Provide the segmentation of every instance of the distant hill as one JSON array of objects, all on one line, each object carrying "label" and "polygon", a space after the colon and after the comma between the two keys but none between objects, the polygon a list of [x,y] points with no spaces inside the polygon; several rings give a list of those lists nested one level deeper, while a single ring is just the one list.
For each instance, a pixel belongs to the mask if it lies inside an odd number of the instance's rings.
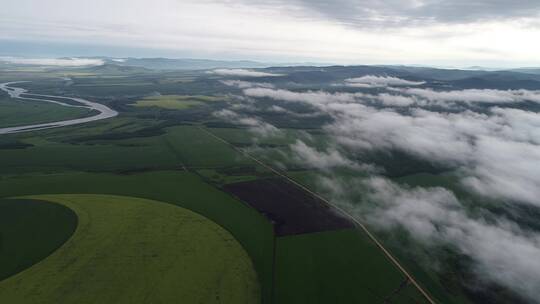
[{"label": "distant hill", "polygon": [[300,66],[292,64],[288,66],[276,65],[270,66],[266,63],[245,60],[241,61],[227,61],[200,59],[141,58],[126,58],[118,59],[107,57],[92,57],[101,60],[106,64],[95,66],[72,68],[55,68],[65,71],[66,69],[89,73],[114,75],[152,73],[159,71],[188,70],[206,70],[222,68],[235,69],[255,69],[269,73],[283,75],[279,77],[257,77],[256,81],[287,84],[319,84],[323,86],[334,83],[341,83],[347,79],[368,75],[397,77],[413,81],[425,81],[424,87],[443,88],[449,85],[458,88],[466,89],[470,88],[487,89],[540,89],[540,68],[524,68],[494,71],[466,69],[468,70],[434,68],[428,67],[392,65],[326,66],[316,66],[310,65]]},{"label": "distant hill", "polygon": [[123,66],[116,64],[111,64],[107,63],[102,65],[96,66],[92,66],[72,68],[59,68],[49,69],[52,71],[64,71],[68,70],[74,72],[94,74],[107,75],[116,75],[135,74],[148,73],[153,71],[142,67],[128,66]]},{"label": "distant hill", "polygon": [[159,58],[131,58],[119,59],[103,58],[106,63],[122,66],[140,67],[153,70],[198,70],[222,68],[258,68],[267,67],[270,65],[259,62],[243,60],[241,61],[226,61],[202,59],[181,59]]},{"label": "distant hill", "polygon": [[150,72],[151,70],[143,67],[131,66],[123,66],[116,64],[104,64],[104,65],[89,67],[81,69],[90,72],[100,73],[107,74],[118,74],[135,73],[139,73]]},{"label": "distant hill", "polygon": [[515,72],[531,74],[536,74],[540,75],[540,67],[533,67],[529,68],[521,68],[509,70],[509,71],[513,71]]},{"label": "distant hill", "polygon": [[424,67],[396,66],[337,66],[321,67],[306,66],[302,67],[274,67],[261,70],[272,73],[283,74],[283,77],[265,79],[264,77],[256,79],[262,82],[266,81],[274,83],[294,83],[301,84],[305,83],[314,84],[319,84],[338,83],[343,81],[348,78],[353,78],[367,75],[386,76],[397,77],[413,81],[426,81],[425,87],[442,87],[444,90],[444,85],[451,85],[456,88],[469,89],[469,88],[488,89],[532,89],[536,90],[540,89],[540,73],[536,74],[534,69],[525,69],[529,72],[517,71],[495,71],[473,70],[443,69]]}]

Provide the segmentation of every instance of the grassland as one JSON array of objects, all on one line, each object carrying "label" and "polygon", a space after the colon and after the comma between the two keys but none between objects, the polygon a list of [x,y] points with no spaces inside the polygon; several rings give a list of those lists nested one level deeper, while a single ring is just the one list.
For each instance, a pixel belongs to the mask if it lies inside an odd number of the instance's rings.
[{"label": "grassland", "polygon": [[133,106],[140,107],[155,107],[167,109],[172,110],[181,110],[203,105],[208,102],[212,102],[220,100],[222,98],[211,96],[196,96],[174,95],[162,95],[160,96],[155,96],[147,97],[143,99],[136,102]]},{"label": "grassland", "polygon": [[189,126],[185,127],[179,127],[171,128],[164,137],[170,145],[171,148],[175,151],[177,156],[187,164],[191,166],[206,167],[227,167],[247,165],[255,165],[252,161],[236,152],[235,150],[211,136],[199,127],[194,127]]},{"label": "grassland", "polygon": [[22,100],[7,98],[0,98],[0,128],[7,127],[12,127],[30,124],[45,123],[68,119],[72,119],[84,117],[91,115],[91,110],[83,108],[69,107],[64,106],[51,103],[34,101]]},{"label": "grassland", "polygon": [[[382,255],[378,249],[357,230],[347,230],[281,237],[277,239],[276,286],[276,303],[384,303],[386,298],[396,290],[405,279],[400,272]],[[398,293],[393,299],[392,303],[425,303],[416,291],[411,294]]]},{"label": "grassland", "polygon": [[270,299],[272,268],[272,229],[270,223],[254,210],[204,182],[197,176],[191,173],[178,171],[157,171],[134,174],[92,173],[76,172],[45,174],[28,174],[9,177],[5,175],[0,181],[0,197],[8,197],[26,195],[69,193],[73,194],[82,193],[121,195],[132,196],[167,202],[196,212],[203,215],[226,229],[239,241],[248,253],[252,260],[261,284],[261,291],[264,304]]},{"label": "grassland", "polygon": [[[32,146],[25,149],[0,149],[0,158],[8,160],[0,169],[0,197],[7,197],[34,194],[79,193],[111,194],[141,197],[176,204],[204,215],[230,231],[246,249],[253,261],[262,285],[263,301],[267,302],[271,291],[272,235],[272,226],[261,214],[205,182],[205,176],[196,174],[197,170],[218,170],[229,179],[242,179],[246,167],[255,170],[253,163],[195,126],[181,126],[164,129],[153,136],[139,136],[140,130],[154,122],[120,118],[114,120],[67,128],[19,135],[10,138]],[[222,173],[229,171],[237,172],[234,177]]]},{"label": "grassland", "polygon": [[48,138],[29,136],[21,140],[35,146],[22,150],[0,150],[0,157],[11,160],[0,168],[0,173],[19,173],[35,171],[63,171],[68,170],[97,171],[107,171],[111,172],[145,170],[167,170],[185,167],[227,167],[253,165],[251,161],[243,157],[230,148],[196,127],[188,126],[181,126],[168,129],[165,134],[157,136],[109,140],[100,140],[98,136],[90,145],[72,144],[68,142],[64,142],[59,138]]},{"label": "grassland", "polygon": [[63,244],[74,232],[78,221],[75,213],[70,209],[58,204],[29,200],[13,200],[1,199],[0,204],[0,281],[25,269],[44,259]]},{"label": "grassland", "polygon": [[[211,112],[222,107],[223,103],[196,99],[202,96],[222,96],[232,91],[217,81],[195,75],[187,82],[181,83],[177,80],[187,75],[173,72],[169,75],[120,73],[102,74],[98,71],[88,71],[98,76],[75,75],[70,82],[56,80],[36,81],[24,85],[34,92],[85,97],[112,105],[122,113],[114,119],[65,128],[10,136],[4,145],[0,141],[0,197],[65,193],[70,194],[84,193],[129,196],[154,200],[182,207],[202,215],[224,228],[242,245],[251,259],[259,281],[262,302],[286,304],[311,303],[406,303],[418,298],[418,292],[410,285],[400,287],[403,278],[373,245],[356,230],[342,230],[275,238],[272,224],[265,216],[238,199],[221,191],[226,184],[268,177],[268,172],[227,145],[206,133],[201,127],[212,125],[211,132],[242,148],[249,149],[258,157],[272,164],[279,162],[294,170],[288,174],[316,191],[315,169],[296,165],[283,154],[299,138],[307,139],[314,146],[324,148],[328,142],[316,129],[320,124],[321,118],[314,118],[311,124],[276,115],[262,118],[284,129],[285,136],[254,140],[252,133],[243,128],[219,128]],[[162,107],[151,103],[161,102],[148,98],[148,106],[132,106],[156,91],[163,94]],[[437,279],[428,275],[421,278],[423,285]],[[166,96],[191,97],[172,101],[166,101]],[[197,101],[197,105],[177,105],[188,100]],[[142,267],[137,274],[152,271]],[[181,281],[175,278],[163,285]],[[340,178],[351,174],[338,172]],[[440,288],[438,281],[434,288]]]},{"label": "grassland", "polygon": [[[243,145],[252,144],[254,139],[245,129],[235,128],[210,128],[209,130],[214,134],[220,137],[233,144],[238,145]],[[299,138],[301,138],[304,132],[297,130],[290,130],[282,129],[281,132],[283,132],[283,136],[275,137],[271,137],[259,139],[257,143],[266,145],[267,146],[280,146],[292,144]]]},{"label": "grassland", "polygon": [[254,175],[241,175],[237,176],[224,174],[214,169],[200,169],[196,170],[197,174],[198,174],[206,180],[211,183],[219,185],[223,185],[233,183],[248,181],[256,180],[258,176]]},{"label": "grassland", "polygon": [[[271,223],[255,210],[220,191],[219,187],[224,184],[255,179],[265,173],[249,160],[196,126],[179,126],[163,129],[163,133],[150,136],[139,136],[143,122],[121,118],[116,121],[104,122],[98,124],[55,131],[40,132],[41,136],[30,134],[17,137],[21,141],[35,146],[20,150],[0,150],[0,156],[11,160],[2,170],[4,177],[0,182],[0,196],[10,196],[54,193],[90,193],[134,196],[162,201],[178,205],[202,214],[227,229],[244,247],[252,259],[260,281],[263,303],[271,303],[274,277],[276,285],[275,291],[280,303],[309,303],[315,285],[299,288],[291,296],[292,290],[279,287],[280,282],[287,282],[289,277],[311,281],[313,275],[327,275],[323,272],[315,273],[312,264],[304,263],[307,255],[313,260],[332,265],[335,259],[359,264],[370,253],[346,248],[335,251],[334,255],[328,253],[337,245],[325,239],[325,234],[312,234],[306,235],[310,242],[292,242],[280,247],[281,237],[277,241],[277,257],[273,260],[273,234]],[[343,265],[341,276],[330,278],[334,285],[329,285],[328,296],[332,288],[357,280],[358,272],[347,270]],[[244,136],[250,136],[247,130],[226,129],[221,133],[227,133],[240,140]],[[358,238],[344,238],[343,242],[360,242],[358,246],[369,248],[370,243]],[[342,298],[358,298],[354,289],[346,289]],[[280,254],[280,248],[302,253],[297,255]],[[320,278],[317,284],[327,284],[329,279]],[[287,265],[288,271],[283,271],[280,265]],[[278,265],[273,275],[273,261]],[[273,142],[272,144],[287,144],[288,142]],[[309,244],[319,242],[319,247]],[[124,134],[117,138],[113,134]],[[382,289],[381,295],[388,290]],[[358,297],[366,292],[362,291]]]},{"label": "grassland", "polygon": [[259,288],[256,275],[248,256],[239,243],[223,228],[199,215],[185,209],[155,201],[126,197],[98,195],[43,195],[30,198],[56,202],[64,205],[75,211],[79,219],[78,227],[74,235],[65,244],[42,262],[15,276],[0,282],[0,302],[7,303],[170,303],[181,301],[185,303],[259,303]]}]

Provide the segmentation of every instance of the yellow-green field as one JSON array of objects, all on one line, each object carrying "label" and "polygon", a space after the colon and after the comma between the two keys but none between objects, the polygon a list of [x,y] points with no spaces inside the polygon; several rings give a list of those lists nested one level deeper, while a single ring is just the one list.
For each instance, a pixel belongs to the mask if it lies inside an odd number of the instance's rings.
[{"label": "yellow-green field", "polygon": [[96,76],[96,74],[95,73],[83,72],[79,72],[69,71],[71,72],[59,73],[57,74],[60,75],[64,77],[86,77],[84,76],[89,77]]},{"label": "yellow-green field", "polygon": [[68,241],[48,257],[20,273],[0,282],[0,303],[260,303],[260,291],[257,277],[247,254],[238,242],[227,231],[211,221],[186,209],[155,201],[137,198],[107,195],[39,195],[25,198],[49,201],[61,204],[75,211],[79,219],[76,231]]},{"label": "yellow-green field", "polygon": [[133,105],[137,107],[156,107],[175,110],[180,110],[202,105],[208,102],[212,102],[217,101],[224,98],[220,97],[198,95],[194,96],[182,95],[162,95],[160,96],[156,96],[148,97],[138,101]]},{"label": "yellow-green field", "polygon": [[167,78],[164,78],[159,80],[159,83],[162,84],[168,84],[181,83],[185,83],[192,82],[197,79],[196,78],[195,76],[191,77],[187,76],[188,77]]}]

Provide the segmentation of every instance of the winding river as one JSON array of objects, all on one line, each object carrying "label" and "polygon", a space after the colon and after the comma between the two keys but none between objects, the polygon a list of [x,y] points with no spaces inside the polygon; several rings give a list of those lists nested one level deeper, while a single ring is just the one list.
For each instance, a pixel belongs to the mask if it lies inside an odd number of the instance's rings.
[{"label": "winding river", "polygon": [[[60,96],[33,94],[29,94],[28,91],[22,88],[15,87],[11,86],[18,83],[23,83],[23,81],[19,81],[0,84],[0,89],[8,93],[11,98],[48,102],[69,107],[79,107],[97,111],[100,113],[93,116],[75,119],[46,123],[20,126],[14,127],[0,128],[0,135],[7,134],[27,132],[46,129],[82,124],[85,123],[109,118],[117,116],[119,113],[102,104],[90,101],[80,98],[76,98]],[[52,98],[63,99],[74,101],[80,105],[74,105],[51,99]],[[22,96],[24,93],[25,97]]]}]

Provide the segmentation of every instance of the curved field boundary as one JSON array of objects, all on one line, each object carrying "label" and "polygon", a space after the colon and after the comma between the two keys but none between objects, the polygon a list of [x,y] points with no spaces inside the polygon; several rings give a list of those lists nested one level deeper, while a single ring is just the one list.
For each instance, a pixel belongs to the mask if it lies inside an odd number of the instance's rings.
[{"label": "curved field boundary", "polygon": [[77,215],[70,209],[62,205],[43,201],[14,199],[0,199],[0,282],[36,264],[51,254],[63,245],[75,232],[78,222]]},{"label": "curved field boundary", "polygon": [[72,238],[47,258],[21,273],[0,282],[0,303],[217,303],[260,303],[260,290],[256,275],[248,255],[237,241],[223,228],[202,216],[183,208],[151,200],[137,198],[107,195],[38,195],[24,198],[56,202],[74,210],[79,218],[79,224]]}]

